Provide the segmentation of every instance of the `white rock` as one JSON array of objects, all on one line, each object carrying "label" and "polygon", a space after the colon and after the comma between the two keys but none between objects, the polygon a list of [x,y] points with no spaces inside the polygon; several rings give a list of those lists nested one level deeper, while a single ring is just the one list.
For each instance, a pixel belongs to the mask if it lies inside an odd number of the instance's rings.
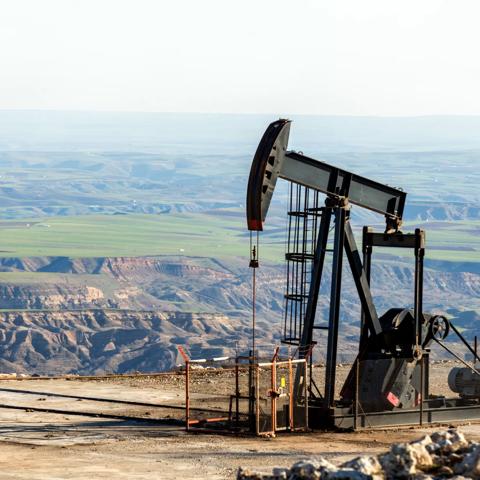
[{"label": "white rock", "polygon": [[418,440],[417,440],[410,442],[411,446],[412,444],[417,445],[422,445],[426,447],[428,451],[428,447],[433,444],[433,441],[430,435],[425,435],[425,436]]},{"label": "white rock", "polygon": [[319,467],[319,469],[332,470],[336,470],[338,467],[333,464],[324,458],[323,457],[319,457],[316,459],[316,463]]},{"label": "white rock", "polygon": [[370,456],[362,456],[353,459],[342,464],[341,468],[347,469],[351,469],[355,470],[364,474],[373,476],[382,474],[382,467],[380,463],[376,457]]},{"label": "white rock", "polygon": [[468,442],[465,438],[463,434],[457,430],[453,429],[448,430],[439,432],[436,432],[431,435],[431,439],[433,443],[433,446],[428,448],[436,452],[440,450],[445,453],[455,452],[460,449],[468,447]]},{"label": "white rock", "polygon": [[433,464],[431,455],[422,443],[412,444],[399,443],[392,445],[390,452],[384,455],[379,458],[381,464],[385,472],[386,478],[391,479],[409,478],[417,472],[417,468],[422,467],[427,467]]},{"label": "white rock", "polygon": [[322,468],[320,464],[317,460],[301,460],[293,465],[290,470],[290,479],[301,478],[316,479],[320,479],[321,475],[320,471]]}]

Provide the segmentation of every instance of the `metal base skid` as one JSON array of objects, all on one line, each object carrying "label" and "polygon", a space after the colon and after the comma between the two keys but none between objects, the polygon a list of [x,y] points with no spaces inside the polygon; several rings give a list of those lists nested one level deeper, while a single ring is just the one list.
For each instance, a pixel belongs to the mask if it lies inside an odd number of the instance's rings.
[{"label": "metal base skid", "polygon": [[468,401],[458,398],[451,399],[437,398],[425,402],[423,408],[405,409],[400,408],[391,410],[355,414],[352,407],[339,407],[329,408],[313,405],[309,406],[309,426],[313,429],[345,429],[350,430],[413,425],[424,426],[428,425],[453,422],[480,421],[480,403]]}]

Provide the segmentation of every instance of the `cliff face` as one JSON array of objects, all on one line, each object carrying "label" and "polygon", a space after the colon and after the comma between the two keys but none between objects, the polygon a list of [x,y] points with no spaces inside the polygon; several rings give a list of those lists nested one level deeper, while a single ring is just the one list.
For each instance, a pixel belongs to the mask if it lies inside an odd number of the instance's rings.
[{"label": "cliff face", "polygon": [[[237,348],[245,351],[249,341],[251,317],[251,303],[250,272],[239,263],[228,268],[215,260],[200,258],[160,257],[75,259],[42,257],[23,259],[0,259],[0,311],[0,359],[0,371],[35,374],[95,373],[140,371],[145,372],[169,369],[179,363],[177,346],[182,345],[194,356],[200,357],[233,355]],[[260,309],[265,310],[267,319],[258,319],[257,341],[270,345],[278,342],[279,328],[271,328],[275,319],[275,309],[267,308],[260,301]],[[259,284],[265,283],[279,300],[275,306],[278,312],[281,304],[281,272],[274,268],[266,268],[259,277]]]},{"label": "cliff face", "polygon": [[99,311],[28,312],[0,312],[0,368],[1,372],[33,373],[49,375],[55,374],[78,373],[89,374],[110,372],[157,371],[170,368],[181,361],[178,357],[177,344],[187,345],[193,355],[221,356],[234,354],[237,328],[225,315],[212,314]]},{"label": "cliff face", "polygon": [[[0,259],[0,325],[0,371],[8,372],[48,374],[61,373],[92,373],[142,371],[158,371],[170,368],[181,361],[177,357],[177,345],[186,346],[193,355],[202,357],[232,355],[237,347],[245,353],[251,334],[251,271],[243,260],[232,260],[226,265],[216,259],[187,257],[158,257],[78,259],[41,257],[22,259]],[[468,338],[476,334],[480,304],[480,274],[464,272],[440,272],[427,269],[425,273],[425,311],[450,314]],[[280,340],[282,332],[284,280],[283,267],[263,264],[257,272],[257,339],[261,349],[268,354]],[[413,300],[413,268],[400,261],[373,266],[372,288],[379,315],[391,307],[411,307]],[[360,309],[357,295],[347,267],[342,293],[342,326],[339,347],[340,361],[351,360],[356,350]],[[326,321],[329,301],[329,273],[327,268],[320,293],[318,309],[319,323]],[[317,360],[323,356],[322,339],[316,348]]]},{"label": "cliff face", "polygon": [[85,285],[72,286],[67,284],[19,285],[10,285],[0,284],[0,308],[5,309],[53,309],[82,307],[93,306],[108,306],[104,293],[101,289],[93,286]]}]

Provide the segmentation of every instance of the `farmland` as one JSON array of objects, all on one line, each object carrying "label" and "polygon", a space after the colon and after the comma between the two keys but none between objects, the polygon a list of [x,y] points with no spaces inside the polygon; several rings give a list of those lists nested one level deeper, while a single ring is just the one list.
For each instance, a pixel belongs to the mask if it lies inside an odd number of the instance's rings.
[{"label": "farmland", "polygon": [[[62,256],[76,258],[163,255],[182,255],[196,257],[213,257],[225,259],[248,256],[248,235],[241,210],[218,210],[214,212],[168,213],[151,215],[141,214],[62,216],[0,222],[0,257]],[[440,261],[480,263],[480,220],[457,221],[407,222],[403,231],[410,231],[416,228],[424,228],[427,232],[428,250],[427,259]],[[261,235],[262,258],[267,261],[277,263],[282,261],[285,237],[280,225],[266,225],[265,233]],[[399,250],[394,253],[401,256],[410,254]],[[377,230],[383,229],[379,223]]]}]

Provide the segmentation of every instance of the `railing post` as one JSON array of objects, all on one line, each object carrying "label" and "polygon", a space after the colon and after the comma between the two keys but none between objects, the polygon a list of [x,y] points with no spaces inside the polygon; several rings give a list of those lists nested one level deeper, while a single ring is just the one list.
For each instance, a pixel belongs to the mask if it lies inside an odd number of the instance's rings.
[{"label": "railing post", "polygon": [[273,433],[277,432],[276,431],[277,423],[276,413],[277,395],[276,388],[277,384],[276,379],[276,375],[277,371],[276,366],[276,360],[275,358],[271,365],[271,407],[272,429]]},{"label": "railing post", "polygon": [[240,395],[239,386],[239,372],[238,357],[236,357],[235,362],[235,398],[236,396],[235,403],[235,421],[236,427],[238,430],[239,426],[239,399]]},{"label": "railing post", "polygon": [[293,369],[291,357],[290,356],[288,361],[289,375],[289,428],[292,432],[294,429],[294,400],[296,404],[296,399],[294,399],[293,394],[294,396],[293,381]]},{"label": "railing post", "polygon": [[185,405],[186,429],[187,433],[189,431],[190,419],[190,405],[189,386],[190,374],[189,376],[190,370],[190,363],[188,359],[186,360],[185,381]]},{"label": "railing post", "polygon": [[424,398],[425,391],[424,370],[424,356],[421,357],[420,364],[421,369],[420,376],[421,389],[420,400],[420,423],[419,421],[420,426],[423,426]]},{"label": "railing post", "polygon": [[354,430],[358,430],[358,421],[359,399],[359,359],[357,358],[355,362],[355,385],[354,406]]},{"label": "railing post", "polygon": [[259,367],[257,363],[257,365],[252,367],[256,369],[256,376],[255,374],[256,379],[255,394],[255,401],[256,423],[256,434],[259,435],[260,433],[260,405],[259,390],[260,392],[259,383]]},{"label": "railing post", "polygon": [[309,406],[308,399],[307,394],[308,396],[307,382],[308,384],[308,376],[307,361],[305,358],[303,369],[304,367],[304,374],[305,378],[304,385],[304,393],[305,413],[305,430],[308,430],[309,422],[309,415],[308,417],[309,412],[308,408]]}]

